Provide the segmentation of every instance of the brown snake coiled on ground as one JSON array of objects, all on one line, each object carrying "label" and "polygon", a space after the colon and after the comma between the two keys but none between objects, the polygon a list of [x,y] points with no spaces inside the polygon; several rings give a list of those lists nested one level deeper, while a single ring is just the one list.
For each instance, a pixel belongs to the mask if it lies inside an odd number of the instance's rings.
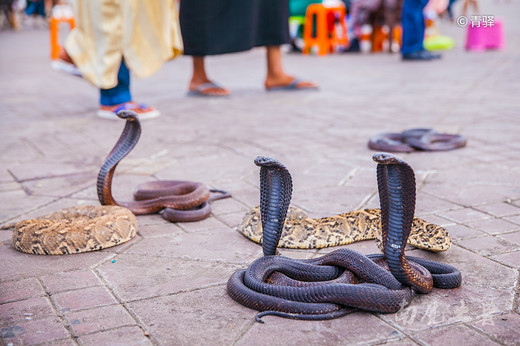
[{"label": "brown snake coiled on ground", "polygon": [[292,184],[289,172],[282,164],[272,158],[260,157],[254,161],[260,168],[262,225],[264,232],[263,248],[264,256],[254,262],[245,270],[239,270],[230,277],[227,284],[227,292],[234,300],[247,307],[262,311],[256,318],[260,323],[263,315],[274,315],[289,318],[318,320],[335,318],[346,314],[354,308],[383,313],[396,312],[408,305],[412,297],[412,289],[420,293],[428,293],[433,287],[452,288],[460,286],[462,277],[457,269],[449,265],[414,257],[405,257],[404,248],[410,231],[415,205],[415,179],[413,171],[406,163],[390,154],[376,154],[373,159],[378,163],[377,173],[381,210],[384,255],[372,255],[364,256],[354,251],[346,249],[337,250],[318,258],[306,260],[296,260],[275,254],[291,195]]},{"label": "brown snake coiled on ground", "polygon": [[141,128],[139,120],[134,111],[118,111],[117,116],[127,121],[119,139],[107,157],[100,170],[97,181],[97,191],[99,200],[102,205],[118,205],[127,208],[137,215],[160,213],[163,218],[173,222],[179,222],[198,221],[207,218],[211,212],[209,201],[230,197],[229,193],[221,190],[209,189],[203,184],[194,182],[169,180],[149,182],[139,185],[134,193],[134,201],[119,202],[114,199],[111,189],[113,176],[117,165],[136,145],[141,135]]},{"label": "brown snake coiled on ground", "polygon": [[457,149],[466,146],[467,140],[462,135],[438,133],[432,129],[424,128],[408,129],[400,133],[384,133],[371,137],[368,143],[368,147],[373,150],[391,152],[411,152],[416,150],[429,151],[444,151]]}]

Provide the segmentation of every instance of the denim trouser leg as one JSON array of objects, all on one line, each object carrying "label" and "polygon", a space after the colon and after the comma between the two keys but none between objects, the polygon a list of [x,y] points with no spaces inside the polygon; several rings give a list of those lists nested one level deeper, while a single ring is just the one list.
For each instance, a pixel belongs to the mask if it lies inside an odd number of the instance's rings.
[{"label": "denim trouser leg", "polygon": [[128,102],[132,100],[130,90],[130,73],[123,60],[120,67],[117,78],[118,78],[118,84],[114,88],[108,89],[100,89],[100,104],[104,106],[110,106]]},{"label": "denim trouser leg", "polygon": [[429,0],[404,0],[402,15],[402,28],[403,32],[402,43],[402,54],[408,54],[419,51],[424,50],[423,44],[425,27],[424,21],[423,10]]},{"label": "denim trouser leg", "polygon": [[37,15],[44,17],[45,17],[45,12],[44,1],[42,0],[38,0],[36,1],[28,1],[25,10],[25,12],[28,16]]}]

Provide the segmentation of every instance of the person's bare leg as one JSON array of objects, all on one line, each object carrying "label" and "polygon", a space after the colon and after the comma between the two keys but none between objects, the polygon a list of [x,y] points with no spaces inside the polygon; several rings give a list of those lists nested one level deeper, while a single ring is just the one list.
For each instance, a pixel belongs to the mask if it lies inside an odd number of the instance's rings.
[{"label": "person's bare leg", "polygon": [[[205,61],[203,56],[195,56],[192,58],[193,66],[193,72],[192,77],[189,84],[189,91],[196,91],[199,86],[209,83],[213,83],[208,77],[205,68]],[[224,88],[218,87],[219,86],[213,87],[210,86],[199,91],[202,95],[213,96],[226,96],[230,94],[230,91]]]},{"label": "person's bare leg", "polygon": [[75,65],[75,64],[72,59],[64,48],[61,48],[60,52],[59,50],[58,59],[59,59],[65,62],[70,64]]},{"label": "person's bare leg", "polygon": [[45,14],[48,18],[51,14],[53,5],[53,1],[51,0],[44,0],[44,8]]},{"label": "person's bare leg", "polygon": [[462,16],[466,16],[467,15],[467,11],[470,0],[464,0],[462,8],[461,13]]},{"label": "person's bare leg", "polygon": [[478,1],[479,0],[474,0],[472,1],[475,14],[480,14],[479,6]]},{"label": "person's bare leg", "polygon": [[[265,81],[265,85],[266,89],[269,89],[277,87],[282,87],[290,85],[296,78],[287,74],[286,74],[283,68],[282,59],[281,46],[267,46],[266,49],[267,69],[267,73]],[[316,88],[317,86],[315,83],[307,81],[301,81],[297,84],[296,89],[312,88]]]}]

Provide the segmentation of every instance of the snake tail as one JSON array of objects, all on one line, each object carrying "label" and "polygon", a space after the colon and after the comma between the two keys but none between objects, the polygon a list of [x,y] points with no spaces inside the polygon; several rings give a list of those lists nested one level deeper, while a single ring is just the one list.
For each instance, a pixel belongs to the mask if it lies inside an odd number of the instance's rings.
[{"label": "snake tail", "polygon": [[411,229],[414,215],[416,195],[415,175],[413,169],[405,162],[390,153],[378,153],[373,156],[373,160],[377,162],[377,175],[378,187],[381,209],[381,222],[384,252],[390,270],[397,280],[403,284],[413,287],[417,292],[424,293],[430,292],[433,286],[433,279],[430,273],[423,267],[419,265],[411,265],[405,256],[404,251]]},{"label": "snake tail", "polygon": [[346,315],[356,310],[354,309],[343,309],[328,313],[318,314],[304,314],[288,313],[277,311],[271,310],[265,311],[258,313],[255,317],[256,322],[263,323],[262,317],[270,315],[275,316],[291,319],[300,320],[326,320],[335,319]]},{"label": "snake tail", "polygon": [[257,158],[254,163],[260,166],[261,218],[264,234],[263,248],[264,256],[256,260],[247,268],[235,272],[227,282],[227,291],[230,297],[244,306],[260,311],[255,320],[262,323],[262,317],[268,315],[294,319],[324,320],[342,316],[354,309],[383,313],[396,313],[409,304],[415,291],[425,293],[434,287],[445,288],[459,287],[461,280],[460,272],[451,266],[424,259],[405,257],[404,250],[411,228],[415,205],[415,178],[413,169],[401,160],[389,154],[377,154],[373,159],[378,163],[377,174],[382,213],[382,224],[384,255],[377,254],[365,256],[349,249],[339,249],[320,257],[308,259],[293,259],[275,254],[292,192],[291,178],[286,168],[276,160],[264,157]]},{"label": "snake tail", "polygon": [[260,202],[262,226],[264,231],[264,235],[262,245],[264,256],[272,255],[276,254],[279,241],[292,195],[292,181],[290,173],[285,166],[278,161],[268,157],[260,156],[255,159],[254,163],[260,167],[260,187],[261,195]]}]

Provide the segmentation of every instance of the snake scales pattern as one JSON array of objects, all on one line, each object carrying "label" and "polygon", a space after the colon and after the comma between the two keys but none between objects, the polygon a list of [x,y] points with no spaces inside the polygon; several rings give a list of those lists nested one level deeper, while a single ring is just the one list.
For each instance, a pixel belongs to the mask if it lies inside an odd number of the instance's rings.
[{"label": "snake scales pattern", "polygon": [[140,185],[134,193],[135,202],[118,202],[113,198],[111,190],[112,181],[116,166],[136,146],[141,134],[140,122],[133,111],[123,111],[118,113],[119,117],[127,121],[120,137],[102,165],[98,175],[97,186],[98,198],[103,206],[74,207],[61,210],[48,215],[3,226],[3,229],[13,228],[12,245],[19,251],[35,254],[56,255],[78,253],[98,250],[120,244],[129,240],[135,236],[137,228],[136,214],[147,214],[160,212],[165,219],[172,221],[197,221],[209,217],[211,210],[209,205],[210,201],[231,196],[226,191],[210,190],[203,184],[183,181],[154,181]]},{"label": "snake scales pattern", "polygon": [[254,161],[260,167],[261,203],[262,223],[264,232],[263,251],[265,256],[255,261],[246,269],[235,272],[228,281],[227,288],[229,296],[244,306],[261,311],[256,320],[261,322],[261,316],[274,315],[288,318],[317,320],[334,318],[345,315],[353,308],[382,313],[397,312],[409,303],[412,297],[412,291],[427,293],[434,287],[453,288],[460,286],[462,277],[457,269],[449,265],[414,257],[405,257],[404,250],[411,227],[415,205],[415,179],[413,171],[406,163],[390,154],[376,154],[373,159],[378,163],[377,174],[381,208],[382,239],[385,254],[365,256],[349,249],[340,249],[318,258],[306,260],[296,260],[276,255],[276,250],[289,204],[292,190],[291,176],[285,166],[272,158],[260,157]]},{"label": "snake scales pattern", "polygon": [[134,193],[134,201],[116,201],[112,194],[112,182],[116,167],[123,158],[130,153],[137,143],[141,134],[140,122],[135,112],[127,110],[118,112],[116,116],[126,120],[125,126],[119,139],[108,155],[99,172],[97,182],[97,192],[99,200],[102,205],[118,205],[127,208],[137,215],[160,213],[163,218],[173,222],[180,222],[199,221],[208,217],[211,212],[209,201],[230,197],[230,194],[222,190],[208,189],[204,184],[195,182],[168,180],[148,182],[138,186]]},{"label": "snake scales pattern", "polygon": [[416,150],[425,151],[447,151],[465,147],[467,143],[467,139],[463,136],[455,134],[439,133],[432,129],[426,128],[415,128],[403,131],[400,133],[384,133],[371,137],[368,143],[368,147],[373,150],[389,152],[404,152],[408,153]]},{"label": "snake scales pattern", "polygon": [[58,255],[78,253],[99,250],[121,244],[131,239],[136,235],[137,227],[137,221],[135,215],[125,208],[117,206],[82,206],[63,209],[44,216],[26,220],[3,226],[2,229],[13,229],[12,242],[15,249],[26,253],[44,255]]},{"label": "snake scales pattern", "polygon": [[[305,249],[321,248],[345,245],[364,240],[376,239],[376,243],[379,249],[383,250],[381,238],[381,209],[363,209],[321,218],[312,219],[302,210],[293,207],[289,207],[278,246],[282,248]],[[421,219],[414,217],[411,232],[407,242],[408,244],[418,248],[434,252],[441,252],[451,249],[451,241],[448,231],[444,228]],[[261,244],[263,239],[263,232],[259,207],[254,207],[246,213],[238,230],[242,235],[255,242]]]}]

